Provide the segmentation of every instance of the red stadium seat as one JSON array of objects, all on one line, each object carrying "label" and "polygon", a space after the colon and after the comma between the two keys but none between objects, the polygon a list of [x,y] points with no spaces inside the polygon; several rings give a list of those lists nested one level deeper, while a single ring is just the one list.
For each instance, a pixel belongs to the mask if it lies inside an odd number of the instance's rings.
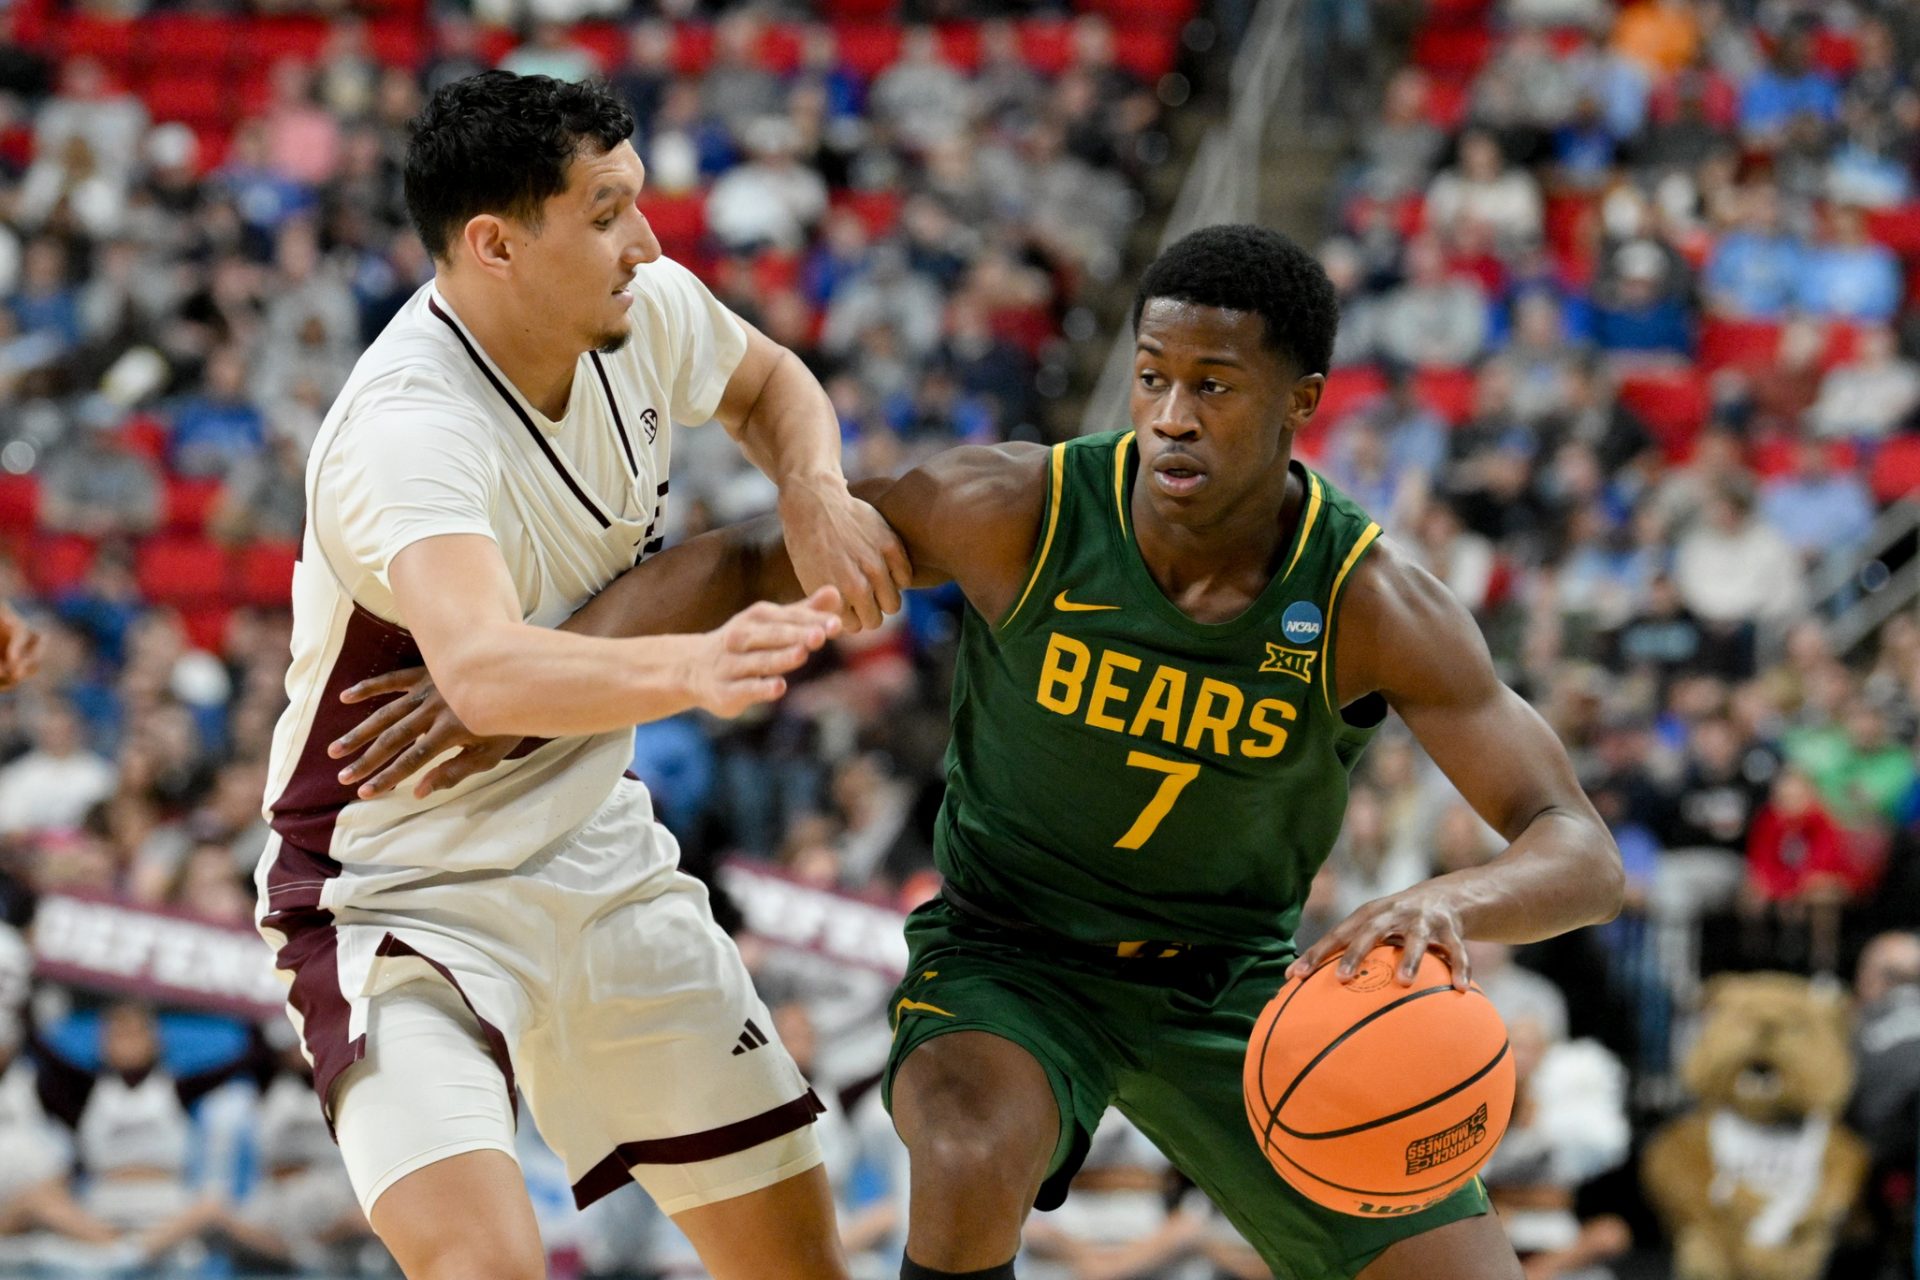
[{"label": "red stadium seat", "polygon": [[942,26],[938,30],[938,41],[942,59],[955,68],[971,73],[978,69],[981,53],[980,29],[978,23],[956,23]]},{"label": "red stadium seat", "polygon": [[10,473],[0,473],[0,531],[29,531],[33,529],[39,517],[40,493],[38,480],[33,475],[14,475]]},{"label": "red stadium seat", "polygon": [[226,593],[229,557],[221,546],[207,539],[181,535],[162,534],[143,541],[137,549],[135,565],[136,580],[144,596],[157,603],[184,606],[202,605],[219,601]]},{"label": "red stadium seat", "polygon": [[1494,0],[1430,0],[1425,9],[1428,27],[1451,27],[1482,26],[1487,22]]},{"label": "red stadium seat", "polygon": [[1842,78],[1850,77],[1858,62],[1858,47],[1852,34],[1828,26],[1817,32],[1814,42],[1813,60],[1816,65],[1830,74]]},{"label": "red stadium seat", "polygon": [[203,531],[209,518],[221,495],[222,483],[218,478],[197,478],[169,477],[166,482],[164,527],[171,531],[197,534]]},{"label": "red stadium seat", "polygon": [[220,71],[239,50],[243,25],[235,19],[175,13],[158,15],[144,20],[141,26],[138,51],[149,66],[174,69],[177,73],[192,68],[205,72]]},{"label": "red stadium seat", "polygon": [[116,72],[124,73],[132,59],[140,40],[140,28],[135,22],[94,17],[80,12],[64,17],[57,25],[56,48],[65,59],[82,56],[94,58]]},{"label": "red stadium seat", "polygon": [[519,42],[515,34],[507,29],[495,27],[481,28],[478,43],[478,51],[480,59],[490,65],[495,65],[517,46]]},{"label": "red stadium seat", "polygon": [[1316,426],[1333,427],[1350,414],[1384,395],[1388,389],[1386,380],[1380,370],[1369,365],[1337,369],[1329,375],[1318,407],[1311,421]]},{"label": "red stadium seat", "polygon": [[1432,72],[1468,77],[1476,75],[1490,56],[1493,48],[1493,35],[1483,28],[1437,28],[1429,26],[1415,38],[1412,63]]},{"label": "red stadium seat", "polygon": [[233,610],[226,605],[212,605],[182,610],[179,615],[182,629],[190,646],[215,655],[225,654],[227,646],[227,634]]},{"label": "red stadium seat", "polygon": [[1469,109],[1472,85],[1468,78],[1448,75],[1433,77],[1430,82],[1428,96],[1428,114],[1433,123],[1445,131],[1455,131],[1464,124]]},{"label": "red stadium seat", "polygon": [[710,26],[687,23],[676,24],[674,32],[673,65],[679,75],[699,75],[705,71],[712,59],[715,41],[714,31]]},{"label": "red stadium seat", "polygon": [[44,535],[34,540],[29,550],[25,566],[29,582],[39,595],[53,595],[77,586],[85,579],[93,563],[96,547],[93,540],[75,535]]},{"label": "red stadium seat", "polygon": [[849,71],[869,81],[876,77],[897,59],[902,33],[896,25],[856,24],[839,27],[836,32],[842,62]]},{"label": "red stadium seat", "polygon": [[705,232],[705,192],[681,195],[665,195],[643,194],[638,205],[648,219],[668,256],[680,260],[696,257],[700,251]]},{"label": "red stadium seat", "polygon": [[1019,31],[1019,42],[1023,59],[1038,73],[1049,76],[1061,74],[1072,62],[1071,30],[1067,23],[1047,20],[1030,20],[1021,24]]},{"label": "red stadium seat", "polygon": [[397,67],[411,71],[416,70],[424,64],[428,51],[428,42],[421,24],[410,18],[381,18],[370,25],[368,35],[368,47],[377,61],[386,66]]},{"label": "red stadium seat", "polygon": [[616,24],[608,22],[584,22],[573,27],[570,34],[571,41],[592,56],[601,74],[610,74],[619,69],[625,60],[628,41],[625,31]]},{"label": "red stadium seat", "polygon": [[328,37],[328,23],[322,18],[289,15],[258,18],[249,23],[240,38],[248,64],[264,66],[283,59],[291,58],[308,63],[316,61],[322,53]]},{"label": "red stadium seat", "polygon": [[222,72],[186,71],[155,71],[140,90],[140,96],[155,121],[184,123],[192,127],[220,127],[230,122],[227,101],[228,79]]},{"label": "red stadium seat", "polygon": [[1884,442],[1875,457],[1869,475],[1869,483],[1874,497],[1882,504],[1920,496],[1920,435],[1903,435]]},{"label": "red stadium seat", "polygon": [[760,63],[775,74],[786,76],[793,74],[799,67],[802,50],[802,37],[798,28],[789,24],[777,24],[768,27],[763,34],[757,51]]},{"label": "red stadium seat", "polygon": [[834,207],[848,209],[860,217],[870,236],[877,239],[889,235],[897,224],[905,197],[900,192],[888,190],[874,191],[845,190],[834,193],[831,198]]},{"label": "red stadium seat", "polygon": [[1151,84],[1173,69],[1177,55],[1176,36],[1171,32],[1164,30],[1137,28],[1121,30],[1115,34],[1115,53],[1118,64]]},{"label": "red stadium seat", "polygon": [[1467,421],[1472,416],[1475,399],[1475,379],[1471,370],[1450,368],[1422,368],[1415,373],[1415,389],[1418,400],[1451,424],[1457,426]]},{"label": "red stadium seat", "polygon": [[1869,236],[1900,254],[1911,257],[1920,256],[1920,203],[1910,203],[1897,208],[1866,211],[1864,221]]},{"label": "red stadium seat", "polygon": [[1699,362],[1709,372],[1731,365],[1746,367],[1764,367],[1776,358],[1780,343],[1781,327],[1777,322],[1737,320],[1710,316],[1701,324]]},{"label": "red stadium seat", "polygon": [[284,608],[289,606],[292,580],[299,549],[297,544],[262,540],[242,548],[235,557],[234,576],[231,586],[231,597],[240,603],[267,608]]},{"label": "red stadium seat", "polygon": [[1678,460],[1690,454],[1694,442],[1710,417],[1712,406],[1704,375],[1692,370],[1636,376],[1623,379],[1619,392],[1620,402],[1644,421],[1668,458]]},{"label": "red stadium seat", "polygon": [[821,7],[821,15],[834,22],[868,22],[889,20],[894,16],[897,0],[827,0]]}]

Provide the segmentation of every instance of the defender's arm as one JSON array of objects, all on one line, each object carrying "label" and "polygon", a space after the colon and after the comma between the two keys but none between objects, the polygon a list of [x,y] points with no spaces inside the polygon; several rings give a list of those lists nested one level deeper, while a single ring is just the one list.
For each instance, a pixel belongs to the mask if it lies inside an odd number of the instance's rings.
[{"label": "defender's arm", "polygon": [[1305,972],[1345,947],[1342,976],[1349,975],[1373,945],[1395,938],[1403,945],[1401,981],[1408,983],[1429,946],[1444,953],[1461,988],[1468,980],[1464,942],[1467,937],[1521,944],[1613,918],[1621,906],[1625,875],[1611,834],[1581,789],[1561,742],[1538,714],[1499,679],[1474,619],[1438,580],[1383,541],[1359,567],[1338,609],[1334,640],[1340,705],[1377,691],[1401,715],[1422,745],[1476,811],[1511,843],[1483,866],[1450,873],[1364,906],[1303,955],[1290,972]]}]

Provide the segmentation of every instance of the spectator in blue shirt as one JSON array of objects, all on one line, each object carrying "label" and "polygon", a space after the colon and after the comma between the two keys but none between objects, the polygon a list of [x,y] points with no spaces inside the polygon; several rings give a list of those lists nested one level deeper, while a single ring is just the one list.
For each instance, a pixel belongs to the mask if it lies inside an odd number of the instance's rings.
[{"label": "spectator in blue shirt", "polygon": [[1871,498],[1857,475],[1834,467],[1827,445],[1809,441],[1798,445],[1793,472],[1769,482],[1761,496],[1760,517],[1805,556],[1813,557],[1857,546],[1866,538],[1876,514]]},{"label": "spectator in blue shirt", "polygon": [[1899,310],[1903,294],[1903,282],[1898,259],[1889,249],[1868,239],[1859,209],[1847,206],[1834,206],[1829,213],[1827,241],[1806,254],[1796,285],[1798,307],[1811,314],[1842,320],[1882,323],[1890,321]]},{"label": "spectator in blue shirt", "polygon": [[1620,247],[1613,262],[1614,283],[1596,303],[1593,323],[1595,344],[1604,351],[1617,354],[1687,354],[1693,345],[1688,312],[1680,298],[1662,290],[1667,267],[1659,249],[1648,241],[1634,241]]},{"label": "spectator in blue shirt", "polygon": [[1741,97],[1739,120],[1741,131],[1751,141],[1769,145],[1797,115],[1811,115],[1825,123],[1832,123],[1839,115],[1840,91],[1832,78],[1812,66],[1813,30],[1809,25],[1799,24],[1782,37],[1773,65],[1752,77]]},{"label": "spectator in blue shirt", "polygon": [[1760,181],[1742,193],[1742,216],[1739,228],[1726,235],[1716,247],[1705,268],[1703,284],[1711,309],[1727,316],[1760,319],[1777,319],[1793,305],[1806,254],[1799,240],[1781,230],[1777,194],[1772,184]]},{"label": "spectator in blue shirt", "polygon": [[21,334],[44,335],[65,350],[78,344],[83,336],[77,294],[69,282],[66,252],[59,240],[41,236],[28,243],[23,254],[21,287],[9,302]]},{"label": "spectator in blue shirt", "polygon": [[238,462],[258,456],[265,448],[264,416],[246,397],[244,365],[240,353],[232,347],[221,347],[210,354],[205,371],[205,392],[182,403],[174,414],[168,444],[169,467],[177,474],[189,476],[226,476]]}]

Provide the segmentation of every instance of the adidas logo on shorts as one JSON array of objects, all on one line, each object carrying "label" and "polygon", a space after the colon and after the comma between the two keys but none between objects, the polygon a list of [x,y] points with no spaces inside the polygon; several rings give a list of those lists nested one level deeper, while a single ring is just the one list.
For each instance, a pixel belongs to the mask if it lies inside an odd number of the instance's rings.
[{"label": "adidas logo on shorts", "polygon": [[769,1043],[767,1037],[750,1018],[745,1023],[744,1029],[736,1045],[731,1051],[733,1056],[738,1056]]}]

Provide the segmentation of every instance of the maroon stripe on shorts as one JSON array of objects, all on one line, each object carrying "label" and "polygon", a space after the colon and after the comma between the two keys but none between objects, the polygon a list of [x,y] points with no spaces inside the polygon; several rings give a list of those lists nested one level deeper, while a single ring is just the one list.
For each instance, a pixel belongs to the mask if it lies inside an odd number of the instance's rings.
[{"label": "maroon stripe on shorts", "polygon": [[355,604],[321,694],[320,702],[286,787],[270,806],[272,828],[281,839],[268,875],[266,909],[260,924],[286,938],[274,956],[276,969],[293,974],[287,1000],[302,1018],[304,1043],[315,1069],[315,1087],[331,1122],[331,1092],[341,1073],[365,1054],[365,1036],[349,1039],[350,1006],[340,987],[333,913],[320,905],[326,884],[340,874],[342,866],[329,855],[339,813],[354,799],[353,789],[337,781],[343,763],[329,758],[326,747],[368,714],[369,706],[343,704],[338,696],[355,682],[399,668],[422,665],[421,655],[410,634]]},{"label": "maroon stripe on shorts", "polygon": [[286,938],[275,954],[275,968],[292,974],[287,1003],[301,1015],[303,1042],[314,1067],[314,1086],[332,1127],[331,1091],[342,1072],[365,1055],[365,1036],[349,1039],[350,1006],[341,991],[337,958],[337,939],[332,913],[319,905],[326,883],[340,874],[339,863],[281,840],[268,873],[266,911],[260,924]]},{"label": "maroon stripe on shorts", "polygon": [[804,1127],[826,1110],[810,1088],[803,1096],[747,1119],[693,1134],[623,1143],[594,1167],[573,1188],[577,1207],[582,1209],[625,1184],[625,1174],[638,1164],[689,1164],[738,1153]]},{"label": "maroon stripe on shorts", "polygon": [[514,1071],[507,1042],[500,1029],[482,1016],[457,979],[447,966],[423,953],[389,933],[382,940],[374,953],[379,957],[402,956],[419,959],[434,969],[457,994],[479,1025],[493,1061],[503,1075],[506,1091],[517,1121],[517,1093]]},{"label": "maroon stripe on shorts", "polygon": [[349,619],[312,722],[286,788],[272,804],[270,826],[287,842],[306,850],[329,853],[339,812],[356,798],[353,788],[338,782],[338,773],[348,762],[328,757],[327,746],[361,722],[379,703],[345,704],[339,694],[360,681],[399,669],[424,665],[419,648],[407,630],[383,620],[356,604]]}]

